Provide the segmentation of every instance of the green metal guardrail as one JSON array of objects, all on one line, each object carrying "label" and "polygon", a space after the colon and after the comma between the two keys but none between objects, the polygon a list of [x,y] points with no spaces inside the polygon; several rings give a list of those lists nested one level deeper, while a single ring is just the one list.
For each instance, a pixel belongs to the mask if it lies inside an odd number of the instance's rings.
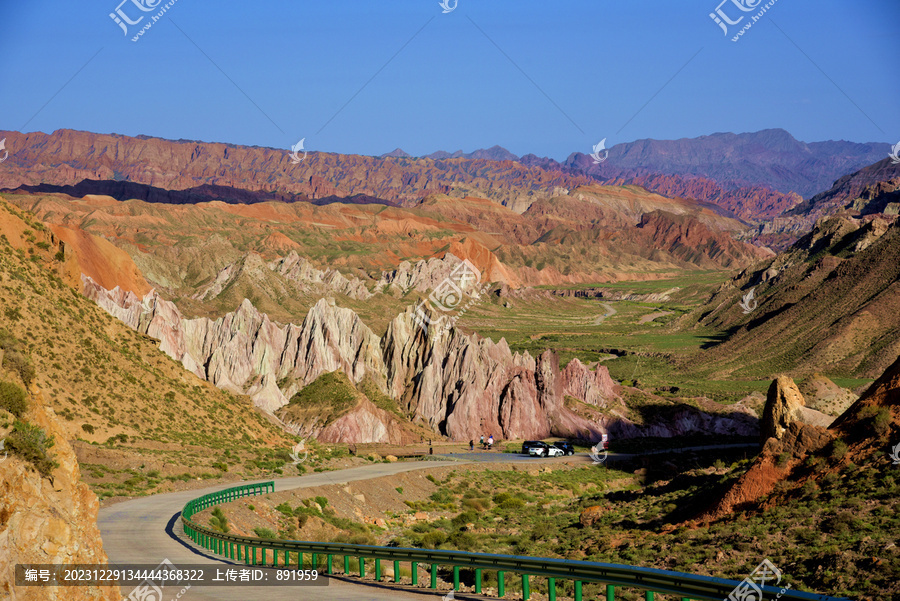
[{"label": "green metal guardrail", "polygon": [[[352,560],[357,565],[360,578],[365,576],[366,560],[374,561],[375,579],[381,581],[381,560],[393,561],[394,581],[399,583],[401,562],[411,563],[412,585],[418,585],[418,564],[427,564],[430,568],[430,588],[437,589],[437,574],[439,565],[453,568],[454,590],[460,590],[460,569],[473,569],[475,574],[475,593],[481,593],[483,570],[497,572],[498,596],[505,597],[506,572],[517,573],[521,579],[523,599],[530,599],[530,577],[537,576],[547,578],[549,600],[556,601],[556,579],[573,580],[575,601],[582,601],[583,582],[606,584],[606,601],[614,601],[616,587],[643,589],[646,601],[654,601],[656,593],[679,596],[682,601],[725,601],[741,582],[669,571],[616,564],[453,551],[265,539],[224,534],[196,524],[192,519],[195,514],[209,507],[243,497],[274,492],[274,481],[230,488],[189,501],[181,512],[184,532],[198,545],[227,559],[241,561],[249,565],[266,565],[304,568],[304,554],[310,555],[310,565],[316,569],[320,564],[320,557],[325,556],[326,572],[332,575],[334,556],[343,557],[343,573],[350,575]],[[847,601],[846,599],[779,588],[775,586],[760,587],[768,598],[789,601]]]}]

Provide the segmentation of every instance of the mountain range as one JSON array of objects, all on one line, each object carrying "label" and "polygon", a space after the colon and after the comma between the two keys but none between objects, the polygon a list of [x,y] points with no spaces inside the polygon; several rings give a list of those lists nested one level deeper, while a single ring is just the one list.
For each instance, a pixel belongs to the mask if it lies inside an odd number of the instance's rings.
[{"label": "mountain range", "polygon": [[891,148],[887,143],[862,144],[840,141],[802,143],[781,129],[742,134],[720,134],[670,141],[642,140],[610,147],[608,160],[597,165],[587,153],[574,152],[563,163],[533,155],[518,157],[498,146],[469,153],[441,151],[415,159],[398,149],[381,157],[312,152],[299,164],[292,163],[286,151],[255,147],[60,130],[50,134],[5,132],[11,154],[0,175],[0,187],[15,188],[24,185],[74,186],[85,180],[118,180],[209,197],[221,193],[239,198],[266,197],[285,200],[317,200],[335,198],[378,199],[381,203],[412,204],[433,193],[480,196],[499,202],[521,213],[536,199],[558,190],[599,183],[640,185],[668,196],[680,196],[714,204],[746,221],[757,222],[778,216],[831,185],[836,179],[883,159]]}]

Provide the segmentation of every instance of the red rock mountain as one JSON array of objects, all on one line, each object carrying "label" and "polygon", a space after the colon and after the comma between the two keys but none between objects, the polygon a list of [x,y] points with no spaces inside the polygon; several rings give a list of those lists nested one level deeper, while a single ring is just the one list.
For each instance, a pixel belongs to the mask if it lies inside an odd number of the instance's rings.
[{"label": "red rock mountain", "polygon": [[[0,176],[0,188],[16,188],[22,185],[75,185],[84,180],[125,180],[170,191],[186,191],[206,199],[229,194],[255,202],[262,200],[296,200],[356,197],[409,204],[436,192],[481,196],[502,203],[520,212],[555,188],[568,189],[596,183],[641,185],[657,193],[708,202],[739,218],[753,222],[771,218],[798,204],[801,195],[813,195],[837,178],[887,155],[888,145],[829,142],[803,144],[780,129],[747,134],[716,134],[689,140],[662,141],[643,140],[611,147],[609,160],[597,166],[587,154],[574,153],[563,163],[530,155],[519,158],[499,146],[466,154],[439,152],[415,159],[398,150],[378,157],[311,152],[299,166],[292,163],[284,150],[211,143],[59,130],[51,134],[4,132],[11,153]],[[107,191],[94,190],[87,193],[111,194]]]}]

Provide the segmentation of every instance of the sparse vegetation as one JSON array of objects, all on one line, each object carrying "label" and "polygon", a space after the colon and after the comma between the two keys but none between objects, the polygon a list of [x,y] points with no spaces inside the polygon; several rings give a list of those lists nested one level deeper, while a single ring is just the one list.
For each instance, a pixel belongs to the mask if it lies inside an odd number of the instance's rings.
[{"label": "sparse vegetation", "polygon": [[28,409],[27,395],[23,389],[17,385],[9,382],[4,382],[0,381],[0,408],[7,410],[16,417],[21,417]]},{"label": "sparse vegetation", "polygon": [[210,519],[210,524],[213,529],[219,532],[228,533],[229,529],[228,521],[221,507],[215,507],[212,512],[212,515]]},{"label": "sparse vegetation", "polygon": [[8,449],[33,465],[38,472],[46,477],[59,465],[52,457],[50,450],[54,445],[53,436],[47,436],[44,430],[35,424],[19,420],[14,423],[12,432],[8,435],[5,442]]}]

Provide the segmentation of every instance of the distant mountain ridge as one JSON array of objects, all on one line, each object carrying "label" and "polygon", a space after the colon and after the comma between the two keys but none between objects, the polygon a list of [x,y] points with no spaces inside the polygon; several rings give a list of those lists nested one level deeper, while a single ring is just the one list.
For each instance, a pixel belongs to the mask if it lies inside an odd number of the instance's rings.
[{"label": "distant mountain ridge", "polygon": [[422,157],[437,159],[457,158],[519,161],[524,164],[550,170],[573,170],[597,176],[601,179],[631,180],[653,174],[712,180],[727,190],[756,186],[763,186],[782,193],[793,192],[807,198],[828,188],[836,179],[883,159],[891,149],[888,143],[860,143],[834,140],[807,143],[797,140],[787,131],[778,128],[738,134],[726,132],[674,140],[642,139],[610,146],[608,159],[597,165],[588,153],[574,152],[561,163],[550,158],[527,154],[520,157],[500,146],[477,150],[470,153],[437,151]]},{"label": "distant mountain ridge", "polygon": [[597,165],[589,154],[575,152],[562,163],[533,155],[518,157],[500,146],[465,153],[440,151],[415,159],[399,148],[380,157],[310,152],[301,163],[292,162],[286,150],[266,148],[60,130],[51,134],[4,132],[11,153],[0,172],[0,188],[41,185],[75,186],[84,180],[127,181],[165,190],[224,197],[227,202],[257,202],[261,200],[348,202],[376,202],[409,206],[434,193],[487,198],[522,213],[536,200],[591,184],[633,184],[670,197],[682,197],[712,203],[749,224],[774,219],[800,204],[804,196],[822,191],[835,180],[887,156],[889,145],[842,142],[802,143],[783,130],[767,130],[750,134],[721,134],[671,141],[643,140],[613,146],[607,161]]}]

